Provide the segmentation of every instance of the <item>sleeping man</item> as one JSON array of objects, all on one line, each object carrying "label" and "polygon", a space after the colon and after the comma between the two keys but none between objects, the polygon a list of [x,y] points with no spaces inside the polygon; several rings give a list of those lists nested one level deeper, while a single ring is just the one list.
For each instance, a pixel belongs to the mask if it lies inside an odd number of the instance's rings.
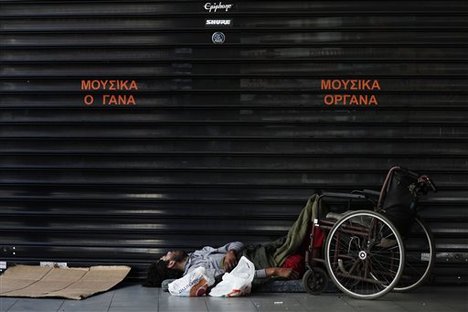
[{"label": "sleeping man", "polygon": [[[230,272],[236,265],[242,255],[248,256],[242,242],[232,242],[218,248],[215,248],[207,246],[200,250],[197,250],[191,253],[187,253],[181,250],[170,251],[160,258],[160,260],[151,266],[148,273],[148,277],[145,286],[160,287],[163,280],[170,279],[177,279],[188,273],[198,267],[203,267],[207,270],[214,272],[214,276],[220,276],[226,272]],[[290,279],[297,279],[300,273],[292,267],[282,267],[266,266],[263,268],[258,268],[262,263],[256,265],[255,279],[264,279],[272,277],[280,277]],[[302,257],[299,261],[304,261]]]},{"label": "sleeping man", "polygon": [[180,250],[168,252],[157,261],[150,266],[145,286],[160,287],[162,282],[167,279],[177,279],[198,267],[203,267],[208,270],[214,271],[215,276],[220,276],[226,272],[230,272],[236,265],[238,261],[243,255],[255,265],[255,280],[264,280],[271,277],[279,277],[289,279],[298,279],[304,270],[304,255],[311,223],[316,217],[318,209],[318,195],[311,196],[295,222],[289,230],[287,235],[270,243],[244,246],[241,242],[232,242],[218,248],[208,247],[189,253]]}]

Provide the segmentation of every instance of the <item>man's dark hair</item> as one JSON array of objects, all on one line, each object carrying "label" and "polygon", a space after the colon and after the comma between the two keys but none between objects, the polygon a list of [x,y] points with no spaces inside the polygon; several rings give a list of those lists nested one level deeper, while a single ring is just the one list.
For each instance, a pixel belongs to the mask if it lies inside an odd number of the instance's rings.
[{"label": "man's dark hair", "polygon": [[143,286],[148,287],[160,287],[163,280],[170,279],[177,279],[183,276],[183,272],[175,269],[167,268],[168,261],[160,260],[151,264],[148,270],[147,278]]}]

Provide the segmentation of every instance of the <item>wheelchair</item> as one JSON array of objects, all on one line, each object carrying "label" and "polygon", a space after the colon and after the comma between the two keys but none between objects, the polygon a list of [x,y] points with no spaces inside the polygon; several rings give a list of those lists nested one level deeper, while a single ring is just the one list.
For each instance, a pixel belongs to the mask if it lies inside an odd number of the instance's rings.
[{"label": "wheelchair", "polygon": [[[318,200],[318,212],[310,230],[310,242],[305,257],[307,271],[303,277],[303,285],[308,293],[316,295],[325,290],[330,279],[342,292],[354,298],[361,299],[376,299],[393,290],[402,292],[411,290],[421,285],[429,276],[435,260],[435,250],[433,237],[429,227],[417,216],[417,207],[418,199],[430,190],[437,192],[436,187],[430,178],[407,169],[396,166],[389,170],[380,192],[369,190],[357,190],[350,193],[322,193]],[[348,209],[353,206],[362,207],[365,203],[366,209],[350,210],[340,213],[324,210],[323,202],[338,201]]]}]

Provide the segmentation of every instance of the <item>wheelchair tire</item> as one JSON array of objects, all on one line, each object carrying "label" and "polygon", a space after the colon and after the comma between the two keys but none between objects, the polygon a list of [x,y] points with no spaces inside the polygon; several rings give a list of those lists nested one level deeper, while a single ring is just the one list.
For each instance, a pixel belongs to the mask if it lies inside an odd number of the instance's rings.
[{"label": "wheelchair tire", "polygon": [[401,277],[394,290],[398,292],[406,292],[414,289],[422,285],[429,277],[435,261],[435,247],[432,233],[429,227],[420,219],[416,218],[407,236],[404,241],[405,245],[405,266]]},{"label": "wheelchair tire", "polygon": [[322,268],[315,267],[308,270],[304,275],[302,281],[303,281],[303,285],[307,293],[314,295],[318,295],[323,292],[326,288],[328,284],[328,278],[327,274]]},{"label": "wheelchair tire", "polygon": [[354,298],[361,299],[375,299],[384,295],[392,290],[398,282],[404,268],[405,252],[402,238],[393,224],[383,215],[373,211],[359,210],[348,214],[336,222],[328,234],[325,246],[325,262],[330,278],[341,291]]}]

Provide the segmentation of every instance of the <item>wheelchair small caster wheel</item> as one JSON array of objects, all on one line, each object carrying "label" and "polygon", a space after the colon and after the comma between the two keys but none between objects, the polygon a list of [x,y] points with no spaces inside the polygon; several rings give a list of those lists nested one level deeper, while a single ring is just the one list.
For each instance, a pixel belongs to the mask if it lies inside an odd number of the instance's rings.
[{"label": "wheelchair small caster wheel", "polygon": [[315,267],[308,270],[304,275],[302,281],[303,281],[303,285],[308,294],[317,295],[321,293],[326,289],[328,282],[328,278],[327,274],[322,268]]}]

